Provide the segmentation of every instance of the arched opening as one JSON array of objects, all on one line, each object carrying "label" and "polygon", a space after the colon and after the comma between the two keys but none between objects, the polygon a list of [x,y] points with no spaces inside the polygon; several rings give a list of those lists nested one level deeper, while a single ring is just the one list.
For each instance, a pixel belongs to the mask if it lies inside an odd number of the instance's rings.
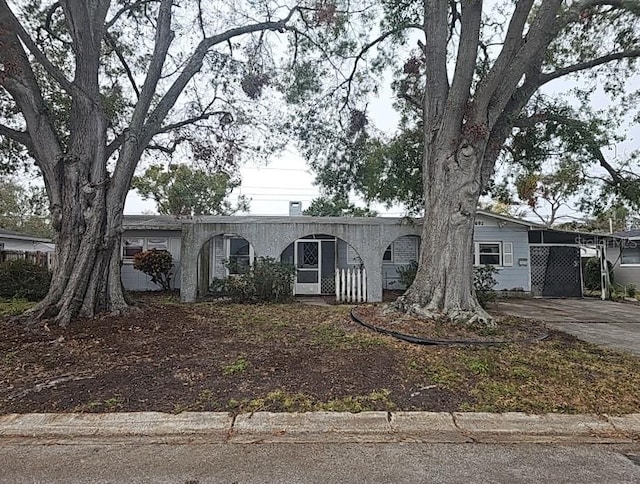
[{"label": "arched opening", "polygon": [[253,263],[255,256],[253,245],[246,239],[236,234],[219,234],[209,239],[201,248],[198,257],[198,272],[197,293],[200,298],[207,295],[216,279],[223,279],[245,273]]},{"label": "arched opening", "polygon": [[336,236],[324,234],[312,234],[300,238],[288,245],[281,253],[280,261],[293,265],[296,269],[296,273],[294,289],[294,295],[336,295],[336,271],[351,269],[360,269],[363,265],[360,255],[348,242]]},{"label": "arched opening", "polygon": [[382,278],[383,290],[395,293],[401,293],[405,291],[412,280],[411,276],[413,268],[417,267],[417,262],[419,257],[420,237],[412,235],[405,235],[395,239],[386,249],[382,257]]}]

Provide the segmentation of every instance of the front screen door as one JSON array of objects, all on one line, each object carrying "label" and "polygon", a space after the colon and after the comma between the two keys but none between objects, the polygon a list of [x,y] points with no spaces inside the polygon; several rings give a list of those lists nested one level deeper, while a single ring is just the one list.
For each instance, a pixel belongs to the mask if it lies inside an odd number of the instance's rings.
[{"label": "front screen door", "polygon": [[295,290],[296,294],[320,294],[321,284],[320,272],[321,264],[320,240],[298,240],[295,244],[295,263],[297,271],[296,276],[296,285]]}]

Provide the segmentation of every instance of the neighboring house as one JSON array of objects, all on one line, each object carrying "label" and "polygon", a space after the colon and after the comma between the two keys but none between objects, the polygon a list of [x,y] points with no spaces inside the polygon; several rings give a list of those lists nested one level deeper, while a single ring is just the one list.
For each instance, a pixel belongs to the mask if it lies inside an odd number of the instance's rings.
[{"label": "neighboring house", "polygon": [[[135,253],[153,248],[166,249],[173,254],[175,265],[174,287],[181,289],[181,296],[184,301],[192,301],[206,293],[213,279],[242,274],[257,256],[271,257],[294,265],[297,270],[295,285],[295,294],[334,294],[336,269],[366,268],[368,301],[381,301],[382,289],[404,289],[399,280],[398,268],[407,266],[419,256],[421,219],[374,217],[308,217],[295,215],[281,217],[247,216],[215,217],[206,216],[183,220],[170,216],[125,216],[122,249],[123,266],[122,279],[126,288],[132,290],[148,290],[157,289],[146,275],[133,269],[132,262]],[[550,230],[526,221],[479,210],[476,218],[474,236],[474,260],[476,265],[492,265],[498,268],[496,290],[512,290],[540,296],[582,296],[582,274],[580,266],[580,245],[575,233]]]},{"label": "neighboring house", "polygon": [[610,244],[607,248],[607,259],[613,264],[614,282],[620,284],[633,284],[640,289],[640,229],[614,233],[618,240],[616,244]]},{"label": "neighboring house", "polygon": [[55,246],[50,239],[2,229],[0,229],[0,262],[18,259],[28,259],[32,261],[48,267],[52,266],[55,250]]}]

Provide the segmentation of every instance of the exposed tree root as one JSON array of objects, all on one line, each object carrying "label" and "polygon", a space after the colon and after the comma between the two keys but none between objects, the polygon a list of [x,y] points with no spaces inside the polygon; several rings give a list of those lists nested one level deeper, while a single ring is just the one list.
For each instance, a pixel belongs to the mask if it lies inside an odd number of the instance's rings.
[{"label": "exposed tree root", "polygon": [[32,387],[19,392],[8,396],[7,399],[10,400],[23,397],[33,392],[37,393],[45,389],[53,388],[59,384],[71,381],[77,381],[81,380],[92,379],[96,377],[93,375],[82,376],[70,375],[64,375],[45,382],[37,384]]},{"label": "exposed tree root", "polygon": [[440,309],[434,305],[422,305],[418,303],[410,301],[406,296],[401,296],[394,302],[387,306],[384,310],[389,312],[396,311],[406,313],[422,319],[433,320],[448,320],[457,324],[470,325],[475,324],[490,327],[495,327],[496,323],[493,317],[478,304],[474,304],[473,309],[451,308]]}]

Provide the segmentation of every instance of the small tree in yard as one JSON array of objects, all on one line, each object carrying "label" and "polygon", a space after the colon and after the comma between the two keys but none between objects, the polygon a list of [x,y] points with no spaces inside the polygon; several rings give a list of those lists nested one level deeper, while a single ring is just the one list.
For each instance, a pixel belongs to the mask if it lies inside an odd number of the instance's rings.
[{"label": "small tree in yard", "polygon": [[134,268],[150,276],[151,282],[159,286],[166,291],[171,290],[171,281],[173,265],[173,261],[171,253],[166,250],[151,249],[146,251],[135,254],[134,259]]}]

